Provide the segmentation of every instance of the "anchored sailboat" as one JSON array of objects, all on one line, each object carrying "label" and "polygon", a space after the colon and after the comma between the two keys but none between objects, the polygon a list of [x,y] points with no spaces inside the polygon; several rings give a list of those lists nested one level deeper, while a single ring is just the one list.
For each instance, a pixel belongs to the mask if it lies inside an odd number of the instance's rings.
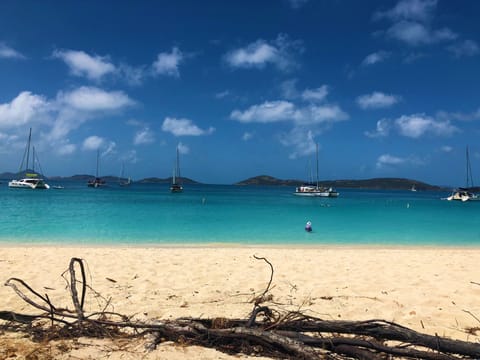
[{"label": "anchored sailboat", "polygon": [[316,182],[314,185],[312,182],[304,184],[296,188],[294,195],[298,196],[311,197],[338,197],[339,193],[331,187],[330,188],[319,186],[318,173],[318,144],[316,144]]},{"label": "anchored sailboat", "polygon": [[[17,180],[12,180],[7,184],[11,188],[38,189],[49,189],[50,187],[35,171],[35,163],[38,162],[35,151],[35,147],[33,147],[32,160],[32,168],[30,173],[29,168],[31,140],[32,129],[30,128],[27,144],[20,168],[19,173],[24,173],[25,178]],[[40,167],[40,172],[43,173],[43,172]],[[25,164],[25,167],[22,166]]]},{"label": "anchored sailboat", "polygon": [[469,150],[467,145],[466,152],[466,184],[465,188],[459,188],[454,190],[450,196],[445,199],[451,201],[453,200],[465,202],[465,201],[480,200],[477,194],[470,191],[470,189],[474,187],[472,174],[469,156]]},{"label": "anchored sailboat", "polygon": [[131,177],[125,178],[124,169],[124,163],[122,163],[122,167],[119,184],[121,186],[129,186],[131,183]]},{"label": "anchored sailboat", "polygon": [[97,150],[96,172],[96,174],[95,179],[91,180],[88,181],[87,186],[90,187],[97,188],[105,185],[106,182],[102,179],[100,178],[98,174],[99,174],[99,150]]},{"label": "anchored sailboat", "polygon": [[172,193],[176,193],[181,192],[183,191],[183,187],[180,182],[181,178],[180,176],[179,155],[179,150],[177,145],[176,152],[176,158],[175,165],[172,178],[172,183],[170,189]]}]

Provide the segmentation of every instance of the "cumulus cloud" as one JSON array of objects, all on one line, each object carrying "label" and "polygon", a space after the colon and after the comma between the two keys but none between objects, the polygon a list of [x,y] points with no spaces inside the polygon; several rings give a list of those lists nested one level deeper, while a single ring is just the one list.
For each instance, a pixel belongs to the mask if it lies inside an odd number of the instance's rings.
[{"label": "cumulus cloud", "polygon": [[83,86],[66,93],[60,93],[58,99],[64,104],[72,108],[77,110],[90,112],[103,111],[110,111],[124,108],[135,104],[135,102],[131,99],[123,91],[106,91],[96,87],[89,87]]},{"label": "cumulus cloud", "polygon": [[258,105],[254,105],[243,111],[239,110],[235,110],[231,113],[230,118],[243,123],[272,123],[286,121],[291,121],[298,125],[303,125],[316,124],[330,122],[334,122],[346,120],[348,116],[341,108],[336,105],[324,104],[326,105],[313,105],[301,107],[297,107],[292,102],[281,100],[277,101],[269,101]]},{"label": "cumulus cloud", "polygon": [[294,104],[290,102],[282,100],[277,101],[268,101],[258,105],[253,105],[249,108],[243,111],[239,110],[234,110],[230,116],[233,119],[243,123],[250,123],[254,122],[265,123],[269,123],[290,120],[294,118],[296,110]]},{"label": "cumulus cloud", "polygon": [[134,145],[138,145],[145,144],[153,143],[155,139],[154,136],[153,132],[151,131],[149,127],[144,127],[136,132],[134,136],[134,140],[133,141]]},{"label": "cumulus cloud", "polygon": [[263,69],[266,65],[271,64],[283,71],[289,70],[297,65],[294,59],[294,55],[298,52],[304,51],[299,41],[292,41],[285,35],[281,34],[274,40],[270,42],[260,39],[244,47],[233,50],[226,54],[224,58],[227,64],[234,68],[256,68]]},{"label": "cumulus cloud", "polygon": [[108,60],[108,57],[103,57],[96,55],[90,55],[83,51],[69,50],[57,50],[53,52],[53,57],[63,60],[69,68],[71,73],[76,76],[85,77],[91,80],[99,80],[106,75],[114,73],[116,70],[115,66]]},{"label": "cumulus cloud", "polygon": [[103,146],[106,142],[107,141],[103,138],[95,135],[94,136],[90,136],[83,140],[82,149],[87,151],[92,150],[96,150]]},{"label": "cumulus cloud", "polygon": [[393,166],[405,164],[408,160],[409,159],[393,156],[389,154],[384,154],[380,156],[379,156],[376,163],[376,167],[378,168],[382,168],[386,166]]},{"label": "cumulus cloud", "polygon": [[432,17],[437,5],[437,0],[400,0],[392,9],[385,11],[380,11],[375,13],[374,18],[378,19],[385,18],[392,20],[408,19],[413,20],[425,22],[425,21],[429,21]]},{"label": "cumulus cloud", "polygon": [[390,53],[385,51],[380,51],[368,54],[362,62],[363,67],[364,66],[368,66],[376,64],[385,61],[390,55]]},{"label": "cumulus cloud", "polygon": [[326,85],[322,85],[321,87],[314,89],[307,89],[303,91],[302,95],[302,99],[308,101],[315,101],[320,102],[325,100],[328,94],[328,86]]},{"label": "cumulus cloud", "polygon": [[404,42],[412,46],[431,44],[443,41],[454,40],[459,36],[448,28],[438,29],[437,30],[429,28],[427,25],[416,22],[408,21],[400,21],[388,29],[387,34],[390,37]]},{"label": "cumulus cloud", "polygon": [[375,13],[374,19],[388,19],[393,23],[386,32],[387,37],[401,41],[411,46],[417,46],[436,43],[444,41],[448,41],[456,39],[458,35],[448,28],[443,28],[437,29],[432,26],[433,19],[437,4],[437,0],[401,0],[390,10]]},{"label": "cumulus cloud", "polygon": [[382,119],[376,122],[376,129],[373,131],[365,131],[364,134],[368,137],[373,138],[377,138],[384,137],[388,136],[391,128],[391,124],[389,120],[387,119]]},{"label": "cumulus cloud", "polygon": [[4,43],[0,41],[0,58],[11,59],[25,59],[25,56],[16,50],[8,46]]},{"label": "cumulus cloud", "polygon": [[27,91],[22,92],[9,103],[0,104],[0,128],[6,129],[11,128],[22,127],[26,125],[39,120],[45,118],[51,110],[51,105],[47,99],[44,96],[33,94]]},{"label": "cumulus cloud", "polygon": [[165,52],[161,52],[163,53],[158,54],[157,59],[153,64],[153,69],[155,74],[160,75],[166,75],[176,77],[180,76],[179,70],[179,66],[182,61],[184,61],[184,55],[177,47],[173,47],[171,53]]},{"label": "cumulus cloud", "polygon": [[458,58],[463,57],[475,56],[475,55],[479,54],[480,50],[479,46],[475,41],[471,40],[464,40],[463,42],[455,43],[446,48],[455,55],[454,56]]},{"label": "cumulus cloud", "polygon": [[163,131],[172,133],[175,136],[197,136],[208,135],[214,132],[216,128],[212,127],[206,130],[200,128],[192,122],[192,120],[184,118],[180,119],[168,117],[163,120],[162,129]]},{"label": "cumulus cloud", "polygon": [[460,130],[448,121],[437,121],[423,114],[415,114],[413,115],[405,115],[395,120],[395,125],[401,135],[413,138],[419,138],[427,134],[438,136],[447,136],[452,135]]},{"label": "cumulus cloud", "polygon": [[359,96],[356,101],[360,108],[364,109],[374,109],[391,107],[395,104],[400,101],[400,96],[391,95],[380,92],[375,92],[365,95]]},{"label": "cumulus cloud", "polygon": [[314,140],[314,135],[313,131],[304,127],[294,127],[289,133],[280,135],[280,143],[285,146],[293,149],[289,156],[290,159],[295,159],[299,157],[313,154],[316,150],[316,144]]}]

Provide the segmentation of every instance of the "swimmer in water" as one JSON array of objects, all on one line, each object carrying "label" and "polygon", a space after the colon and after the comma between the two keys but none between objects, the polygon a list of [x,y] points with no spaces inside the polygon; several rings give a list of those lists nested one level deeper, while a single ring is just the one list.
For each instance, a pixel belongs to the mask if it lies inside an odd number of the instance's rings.
[{"label": "swimmer in water", "polygon": [[305,231],[310,232],[312,232],[312,225],[310,221],[307,221],[306,225],[305,226]]}]

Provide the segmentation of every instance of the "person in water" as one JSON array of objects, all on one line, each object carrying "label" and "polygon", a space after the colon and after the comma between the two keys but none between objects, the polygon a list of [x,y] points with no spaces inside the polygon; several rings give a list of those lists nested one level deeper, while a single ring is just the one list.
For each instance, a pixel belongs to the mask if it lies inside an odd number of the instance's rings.
[{"label": "person in water", "polygon": [[306,225],[305,226],[305,231],[310,232],[312,231],[312,225],[310,221],[307,221]]}]

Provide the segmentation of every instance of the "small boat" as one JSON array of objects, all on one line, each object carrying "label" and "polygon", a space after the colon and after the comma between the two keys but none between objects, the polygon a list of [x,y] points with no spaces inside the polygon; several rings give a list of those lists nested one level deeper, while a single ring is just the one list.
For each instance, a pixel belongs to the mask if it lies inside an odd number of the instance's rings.
[{"label": "small boat", "polygon": [[[17,180],[13,180],[9,181],[8,186],[11,188],[34,189],[49,189],[50,187],[35,171],[35,164],[38,160],[35,153],[35,147],[33,147],[32,162],[32,170],[30,173],[28,169],[30,159],[30,155],[31,137],[32,129],[30,128],[27,144],[20,168],[20,173],[25,172],[25,177]],[[25,167],[22,171],[23,164],[25,164]]]},{"label": "small boat", "polygon": [[450,196],[447,197],[446,200],[453,201],[460,201],[464,202],[469,201],[479,201],[480,197],[469,189],[474,187],[473,183],[473,179],[472,175],[470,162],[469,157],[469,150],[467,145],[466,152],[466,187],[458,188],[453,190]]},{"label": "small boat", "polygon": [[316,144],[316,182],[314,185],[312,182],[303,184],[303,185],[296,187],[294,195],[298,196],[311,197],[338,197],[339,193],[335,189],[331,187],[327,187],[319,186],[318,175],[318,144]]},{"label": "small boat", "polygon": [[105,185],[106,183],[105,181],[98,176],[99,170],[99,150],[97,150],[97,157],[96,174],[95,179],[91,180],[90,179],[87,183],[87,186],[90,187],[97,188]]},{"label": "small boat", "polygon": [[126,178],[125,179],[124,170],[124,165],[122,162],[122,167],[121,174],[119,180],[119,185],[123,187],[129,186],[131,183],[132,182],[130,177]]},{"label": "small boat", "polygon": [[415,192],[417,191],[415,184],[413,184],[410,190],[410,191]]},{"label": "small boat", "polygon": [[172,178],[172,183],[170,187],[170,191],[173,193],[178,193],[183,192],[183,187],[180,182],[181,177],[180,176],[179,155],[179,150],[177,145],[176,152],[176,158],[175,165]]}]

